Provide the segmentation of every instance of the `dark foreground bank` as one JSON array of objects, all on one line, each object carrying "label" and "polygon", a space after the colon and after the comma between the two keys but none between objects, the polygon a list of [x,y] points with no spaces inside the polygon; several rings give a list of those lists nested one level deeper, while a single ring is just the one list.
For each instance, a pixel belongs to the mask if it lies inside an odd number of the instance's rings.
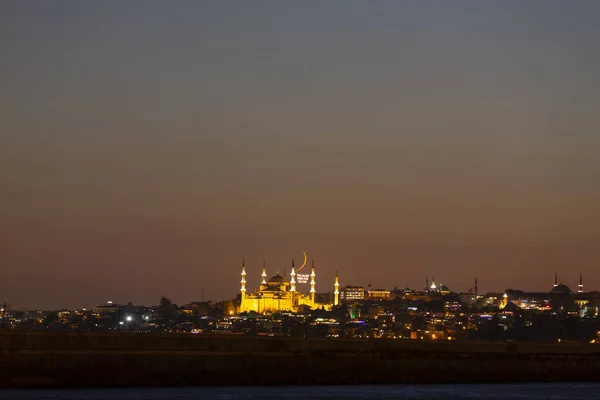
[{"label": "dark foreground bank", "polygon": [[0,335],[0,387],[8,388],[57,387],[101,387],[233,385],[325,385],[422,383],[561,382],[600,382],[600,346],[596,345],[488,343],[431,342],[387,340],[362,341],[352,340],[307,340],[234,336],[122,334],[43,334],[7,333]]},{"label": "dark foreground bank", "polygon": [[216,387],[194,388],[141,388],[119,389],[41,390],[20,390],[0,391],[0,400],[74,400],[84,398],[88,400],[131,400],[135,399],[156,400],[218,400],[226,399],[263,400],[285,400],[289,399],[332,400],[376,399],[381,400],[401,399],[405,400],[442,399],[477,399],[482,400],[503,399],[539,399],[570,400],[599,398],[600,384],[586,383],[566,383],[555,384],[543,383],[541,384],[515,384],[411,385],[326,386],[260,387]]}]

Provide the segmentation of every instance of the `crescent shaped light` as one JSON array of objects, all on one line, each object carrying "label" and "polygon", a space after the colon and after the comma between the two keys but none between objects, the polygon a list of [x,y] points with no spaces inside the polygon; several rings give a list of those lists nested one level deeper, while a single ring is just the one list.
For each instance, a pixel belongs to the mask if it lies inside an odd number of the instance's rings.
[{"label": "crescent shaped light", "polygon": [[305,251],[303,250],[302,250],[304,257],[304,259],[303,264],[295,271],[297,272],[301,271],[306,265],[307,263],[307,255]]}]

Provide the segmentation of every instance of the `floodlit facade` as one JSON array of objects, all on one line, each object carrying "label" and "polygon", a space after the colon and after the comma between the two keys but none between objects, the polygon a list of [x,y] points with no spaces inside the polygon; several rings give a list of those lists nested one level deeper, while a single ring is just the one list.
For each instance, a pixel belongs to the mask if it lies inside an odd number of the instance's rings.
[{"label": "floodlit facade", "polygon": [[360,286],[346,286],[342,289],[341,294],[341,299],[344,301],[360,300],[364,300],[365,298],[365,291],[364,287]]},{"label": "floodlit facade", "polygon": [[390,299],[391,297],[391,293],[389,290],[381,289],[376,289],[372,290],[367,291],[367,297],[370,299]]},{"label": "floodlit facade", "polygon": [[298,292],[296,285],[296,273],[293,262],[289,281],[278,273],[267,281],[266,278],[266,269],[264,263],[261,276],[262,280],[258,291],[250,294],[246,293],[246,267],[243,261],[242,265],[240,299],[240,304],[238,308],[238,313],[247,312],[255,312],[261,314],[267,314],[284,311],[293,312],[298,312],[305,308],[312,309],[319,309],[332,310],[333,303],[318,303],[315,298],[316,278],[314,260],[311,267],[310,282],[310,292],[307,294]]}]

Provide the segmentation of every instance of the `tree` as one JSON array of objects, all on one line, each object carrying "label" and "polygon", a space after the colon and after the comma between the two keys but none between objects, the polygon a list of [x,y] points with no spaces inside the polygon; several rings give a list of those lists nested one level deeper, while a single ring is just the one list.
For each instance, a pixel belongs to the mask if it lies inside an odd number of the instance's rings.
[{"label": "tree", "polygon": [[176,322],[180,324],[186,323],[195,322],[194,316],[192,315],[190,315],[184,312],[181,312],[176,318]]},{"label": "tree", "polygon": [[48,327],[49,326],[59,321],[59,317],[58,313],[54,312],[50,312],[44,319],[44,326]]},{"label": "tree", "polygon": [[19,310],[14,313],[14,318],[17,320],[22,320],[26,318],[26,314],[25,311]]},{"label": "tree", "polygon": [[161,316],[162,322],[163,324],[167,324],[172,321],[176,319],[177,313],[176,307],[171,300],[163,296],[160,300],[160,304],[158,310]]}]

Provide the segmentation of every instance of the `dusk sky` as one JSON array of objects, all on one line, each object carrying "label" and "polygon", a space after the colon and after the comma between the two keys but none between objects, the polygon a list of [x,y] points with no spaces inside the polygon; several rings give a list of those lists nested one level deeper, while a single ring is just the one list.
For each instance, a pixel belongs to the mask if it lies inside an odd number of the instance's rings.
[{"label": "dusk sky", "polygon": [[269,275],[290,267],[293,256],[299,264],[303,248],[317,265],[317,291],[331,291],[337,266],[341,285],[421,288],[432,273],[457,293],[467,291],[477,275],[481,292],[518,288],[534,291],[550,290],[557,270],[560,280],[575,290],[581,271],[586,290],[600,290],[600,2],[596,1],[326,1],[0,1],[0,300],[23,308],[91,307],[109,300],[152,305],[165,295],[180,304],[202,299],[232,299],[239,290],[241,258],[247,259],[249,291],[258,286],[263,258]]}]

